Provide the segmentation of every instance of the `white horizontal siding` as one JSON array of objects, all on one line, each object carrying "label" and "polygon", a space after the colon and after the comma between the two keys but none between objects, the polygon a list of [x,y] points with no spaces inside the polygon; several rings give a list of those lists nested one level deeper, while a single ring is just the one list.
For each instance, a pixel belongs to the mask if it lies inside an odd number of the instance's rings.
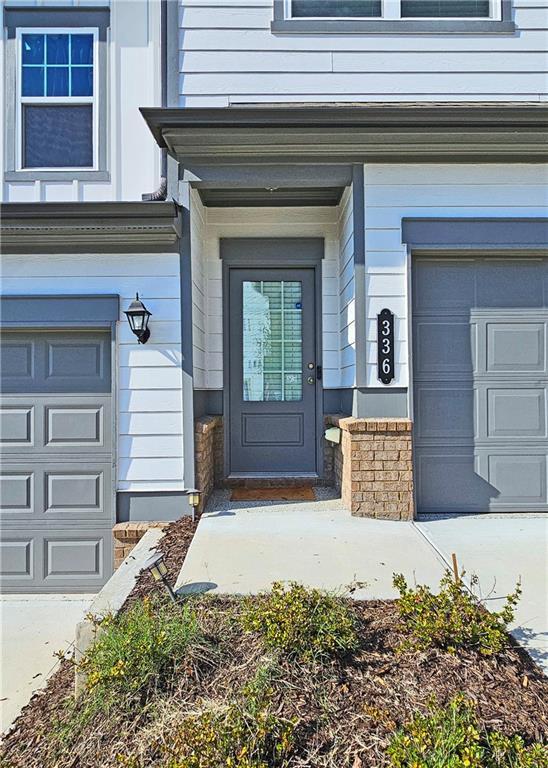
[{"label": "white horizontal siding", "polygon": [[513,35],[409,35],[273,34],[270,29],[273,4],[249,0],[180,0],[179,104],[189,106],[219,106],[242,103],[316,101],[453,101],[466,100],[535,101],[546,97],[548,78],[548,5],[534,0],[513,3],[518,33]]},{"label": "white horizontal siding", "polygon": [[435,165],[423,166],[389,164],[365,166],[367,334],[367,386],[378,387],[376,364],[376,314],[387,305],[396,315],[395,335],[396,339],[396,378],[391,386],[407,386],[409,382],[408,324],[409,320],[408,273],[411,266],[406,247],[402,242],[401,223],[403,217],[505,217],[548,216],[548,166],[519,164],[489,165]]},{"label": "white horizontal siding", "polygon": [[[177,255],[116,255],[57,254],[53,255],[3,255],[2,260],[2,293],[26,295],[47,294],[120,294],[120,318],[117,327],[117,367],[115,374],[117,393],[118,453],[117,487],[121,490],[171,490],[183,488],[183,464],[179,260]],[[123,313],[137,291],[152,314],[150,322],[151,338],[147,345],[138,345]]]}]

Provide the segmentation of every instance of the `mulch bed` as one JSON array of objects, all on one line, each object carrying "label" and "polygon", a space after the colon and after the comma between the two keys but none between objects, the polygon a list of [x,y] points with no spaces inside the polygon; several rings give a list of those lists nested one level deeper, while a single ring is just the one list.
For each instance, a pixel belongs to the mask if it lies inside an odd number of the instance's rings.
[{"label": "mulch bed", "polygon": [[[41,761],[39,744],[43,734],[47,733],[51,721],[63,700],[72,695],[74,684],[74,669],[70,662],[62,661],[59,668],[49,679],[45,687],[35,694],[16,720],[7,736],[3,739],[0,754],[0,768],[4,768],[2,761],[9,758],[8,765],[42,768],[50,768]],[[194,521],[189,517],[184,517],[166,527],[164,536],[160,541],[156,549],[164,555],[170,583],[175,583],[198,524],[198,516]],[[135,601],[159,589],[149,572],[143,572],[121,610],[125,610]],[[38,745],[37,757],[33,757],[33,744]]]},{"label": "mulch bed", "polygon": [[[277,685],[278,707],[283,716],[299,720],[297,747],[289,765],[293,768],[381,768],[388,765],[385,749],[393,730],[419,711],[425,712],[431,696],[443,705],[459,692],[476,702],[480,722],[486,727],[510,734],[519,733],[528,741],[545,739],[548,732],[548,681],[526,652],[511,642],[505,650],[490,658],[473,651],[460,650],[455,655],[439,650],[397,652],[404,638],[394,601],[367,601],[352,603],[361,628],[361,648],[353,655],[320,665],[281,661],[281,676]],[[4,742],[2,768],[95,768],[120,766],[118,754],[140,755],[137,765],[156,766],[153,753],[147,753],[150,723],[137,710],[129,720],[104,715],[64,759],[52,762],[47,751],[47,735],[73,685],[73,669],[66,661],[41,693],[35,695]],[[201,647],[195,658],[185,663],[185,674],[178,678],[165,708],[171,715],[190,710],[201,700],[223,701],[254,675],[258,666],[264,661],[264,649],[256,635],[243,634],[235,618],[242,607],[239,598],[209,598],[198,606],[208,639],[214,639],[214,652]],[[186,519],[170,525],[160,547],[165,556],[171,580],[175,580],[197,525]],[[124,607],[157,589],[149,575],[143,574]],[[169,739],[171,725],[168,721],[164,726]]]}]

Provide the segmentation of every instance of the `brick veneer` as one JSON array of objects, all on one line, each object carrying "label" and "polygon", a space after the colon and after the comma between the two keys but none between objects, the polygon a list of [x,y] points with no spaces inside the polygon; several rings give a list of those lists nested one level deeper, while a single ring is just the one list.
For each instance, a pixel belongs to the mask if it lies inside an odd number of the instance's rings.
[{"label": "brick veneer", "polygon": [[200,492],[200,501],[198,512],[202,512],[213,489],[221,484],[223,469],[223,424],[221,416],[203,416],[195,420],[195,479],[196,487]]},{"label": "brick veneer", "polygon": [[342,417],[334,415],[327,418],[329,423],[341,428],[341,443],[333,447],[335,484],[340,489],[343,503],[353,515],[383,519],[404,520],[413,519],[414,511],[412,449],[412,421],[405,419],[381,419]]},{"label": "brick veneer", "polygon": [[139,541],[150,528],[163,528],[170,523],[159,521],[152,521],[150,522],[131,522],[117,523],[113,528],[114,550],[114,569],[118,568],[119,566]]}]

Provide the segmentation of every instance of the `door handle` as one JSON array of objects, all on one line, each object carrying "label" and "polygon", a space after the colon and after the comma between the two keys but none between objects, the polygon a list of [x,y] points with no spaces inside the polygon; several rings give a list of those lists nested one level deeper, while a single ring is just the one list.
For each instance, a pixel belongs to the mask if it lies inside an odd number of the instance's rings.
[{"label": "door handle", "polygon": [[316,376],[318,380],[321,380],[322,378],[322,365],[317,365],[316,368]]}]

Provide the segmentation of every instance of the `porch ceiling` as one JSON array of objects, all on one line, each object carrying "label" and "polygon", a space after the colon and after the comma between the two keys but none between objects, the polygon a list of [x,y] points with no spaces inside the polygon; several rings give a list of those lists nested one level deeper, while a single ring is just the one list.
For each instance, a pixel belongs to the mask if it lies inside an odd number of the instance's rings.
[{"label": "porch ceiling", "polygon": [[199,192],[203,205],[211,207],[259,207],[304,206],[335,206],[339,204],[345,187],[326,187],[290,188],[277,187],[261,188],[200,188]]},{"label": "porch ceiling", "polygon": [[159,145],[163,147],[187,169],[196,164],[331,163],[388,162],[457,162],[546,161],[548,154],[548,106],[542,103],[472,103],[436,104],[425,103],[328,105],[283,105],[276,107],[158,108],[142,108],[142,113]]}]

